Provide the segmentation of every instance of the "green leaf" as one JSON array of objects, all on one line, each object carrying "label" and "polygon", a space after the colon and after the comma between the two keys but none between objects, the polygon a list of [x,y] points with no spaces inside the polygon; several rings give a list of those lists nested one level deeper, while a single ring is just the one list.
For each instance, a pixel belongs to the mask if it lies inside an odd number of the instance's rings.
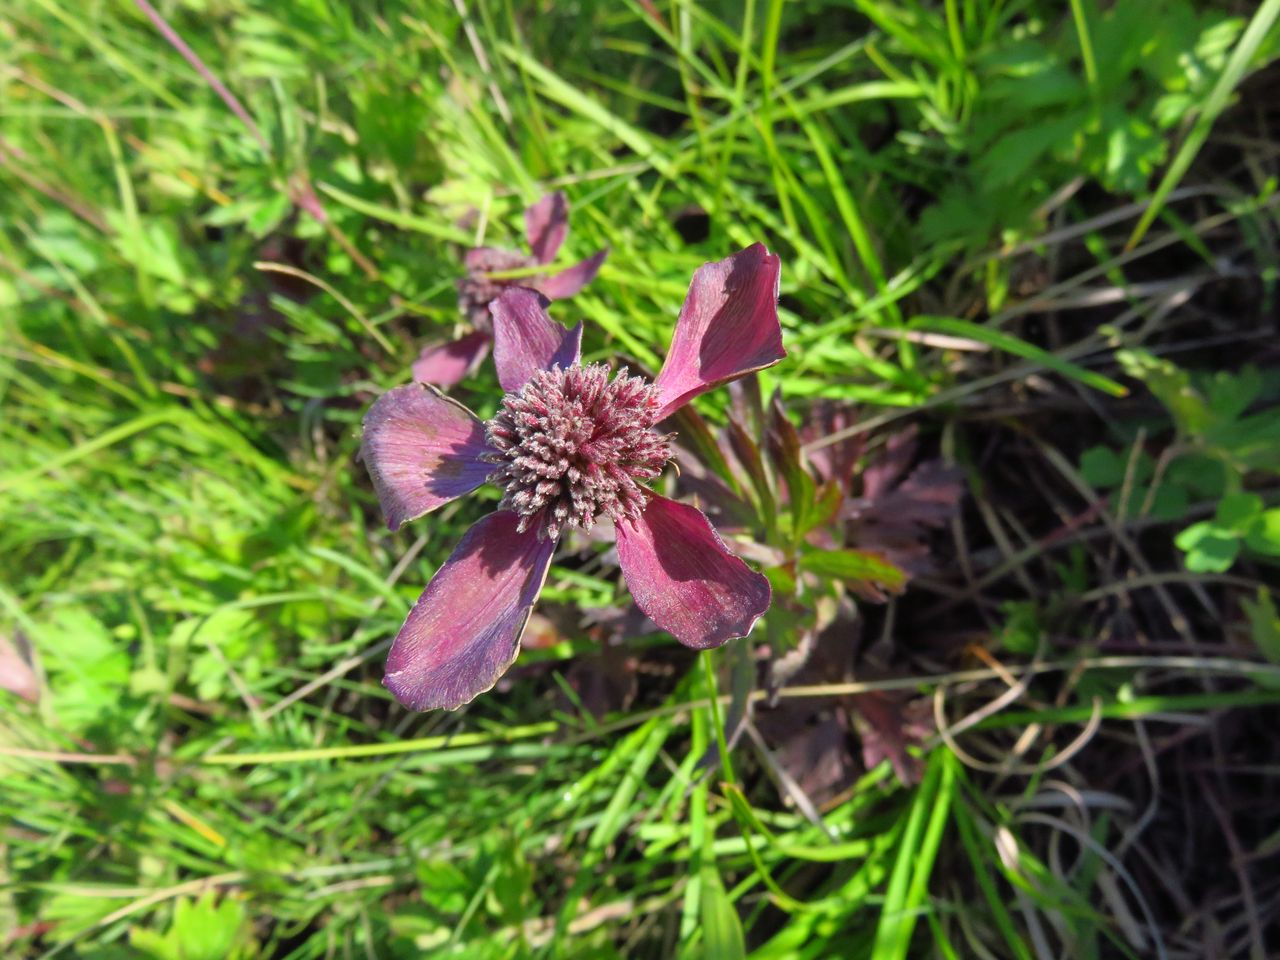
[{"label": "green leaf", "polygon": [[183,960],[178,954],[176,945],[171,942],[170,938],[155,931],[135,926],[129,929],[129,944],[140,956],[149,960]]},{"label": "green leaf", "polygon": [[1264,587],[1259,587],[1256,602],[1243,597],[1241,603],[1251,627],[1252,637],[1260,652],[1271,662],[1280,664],[1280,618],[1270,592]]},{"label": "green leaf", "polygon": [[1255,366],[1248,365],[1237,371],[1220,371],[1210,378],[1204,378],[1200,382],[1214,415],[1224,420],[1237,420],[1261,394],[1264,386],[1263,376]]},{"label": "green leaf", "polygon": [[1176,545],[1186,553],[1186,563],[1188,570],[1198,573],[1223,573],[1230,569],[1239,553],[1241,545],[1240,537],[1232,531],[1223,529],[1208,521],[1201,521],[1182,531],[1175,539]]},{"label": "green leaf", "polygon": [[1107,488],[1117,486],[1122,482],[1125,471],[1125,462],[1118,452],[1106,446],[1095,446],[1084,452],[1080,460],[1080,473],[1087,483],[1096,488]]},{"label": "green leaf", "polygon": [[1218,78],[1195,122],[1126,244],[1126,249],[1133,249],[1141,240],[1157,217],[1172,191],[1187,172],[1221,112],[1227,107],[1232,93],[1241,81],[1274,24],[1280,16],[1280,0],[1264,0],[1257,10]]},{"label": "green leaf", "polygon": [[215,894],[208,893],[195,902],[183,897],[177,901],[173,926],[169,936],[177,945],[178,956],[183,960],[229,960],[239,955],[238,942],[242,939],[245,921],[244,907],[236,901],[226,897],[215,907]]},{"label": "green leaf", "polygon": [[1143,382],[1157,399],[1168,409],[1180,434],[1185,437],[1196,438],[1203,434],[1214,419],[1205,398],[1193,387],[1190,374],[1169,361],[1155,356],[1147,351],[1126,349],[1116,351],[1116,358],[1128,375]]},{"label": "green leaf", "polygon": [[1027,176],[1036,162],[1050,152],[1061,152],[1071,147],[1076,134],[1088,120],[1088,109],[1079,109],[1062,115],[1021,126],[1005,134],[987,147],[974,167],[990,187],[1001,188],[1010,186]]},{"label": "green leaf", "polygon": [[418,861],[415,870],[423,900],[431,909],[447,916],[455,916],[463,911],[474,892],[474,882],[457,865],[445,860],[423,858]]},{"label": "green leaf", "polygon": [[1244,533],[1262,512],[1263,504],[1262,499],[1258,495],[1244,492],[1237,492],[1225,496],[1218,504],[1214,521],[1219,527],[1239,533]]},{"label": "green leaf", "polygon": [[891,592],[900,593],[905,587],[907,577],[905,572],[881,555],[873,552],[856,550],[813,550],[802,555],[799,560],[800,569],[822,577],[846,581],[856,581],[876,583]]},{"label": "green leaf", "polygon": [[1109,378],[1059,357],[1055,354],[994,328],[951,317],[937,316],[920,316],[913,319],[909,325],[913,328],[968,338],[1033,362],[1045,368],[1077,380],[1101,392],[1120,397],[1128,395],[1128,389]]},{"label": "green leaf", "polygon": [[711,960],[739,960],[746,957],[745,939],[740,919],[733,903],[729,898],[714,863],[705,863],[702,870],[701,913],[703,933],[704,956]]},{"label": "green leaf", "polygon": [[1268,556],[1280,556],[1280,508],[1271,508],[1257,515],[1245,533],[1245,545],[1250,551]]},{"label": "green leaf", "polygon": [[1006,619],[1003,626],[995,636],[1001,648],[1011,653],[1021,655],[1032,655],[1039,646],[1041,637],[1045,631],[1039,608],[1033,601],[1006,601],[1000,608]]},{"label": "green leaf", "polygon": [[131,659],[124,644],[118,643],[104,625],[85,609],[78,607],[65,607],[56,611],[35,637],[37,648],[48,669],[54,709],[60,721],[68,730],[79,732],[101,721],[120,717],[120,698],[128,689],[131,670]]},{"label": "green leaf", "polygon": [[1169,521],[1177,520],[1185,515],[1190,505],[1187,489],[1166,482],[1156,489],[1151,505],[1150,514],[1153,518]]},{"label": "green leaf", "polygon": [[1221,497],[1225,490],[1227,478],[1227,467],[1219,460],[1200,453],[1177,458],[1170,465],[1165,474],[1166,479],[1169,484],[1181,487],[1197,498],[1216,499]]},{"label": "green leaf", "polygon": [[792,595],[796,592],[797,584],[794,574],[788,566],[775,566],[762,570],[770,582],[771,587],[775,594]]}]

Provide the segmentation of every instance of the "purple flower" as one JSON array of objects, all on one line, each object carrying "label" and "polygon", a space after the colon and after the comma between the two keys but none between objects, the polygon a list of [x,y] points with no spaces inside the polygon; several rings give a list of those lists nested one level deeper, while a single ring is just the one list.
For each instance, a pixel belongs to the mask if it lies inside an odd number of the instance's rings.
[{"label": "purple flower", "polygon": [[512,286],[522,286],[538,290],[551,300],[567,298],[578,292],[595,277],[608,254],[606,249],[553,275],[534,274],[516,278],[490,277],[491,273],[533,268],[552,263],[568,233],[568,203],[563,193],[557,192],[546,196],[525,211],[526,235],[532,254],[500,248],[481,247],[468,250],[465,257],[466,276],[458,282],[459,307],[474,330],[456,341],[425,346],[411,368],[415,381],[445,387],[452,386],[474,372],[485,356],[492,342],[493,328],[489,306],[502,292]]},{"label": "purple flower", "polygon": [[695,272],[664,367],[652,383],[621,370],[612,376],[604,364],[580,365],[581,325],[569,331],[546,316],[547,299],[532,290],[512,286],[492,304],[495,365],[505,394],[495,418],[484,424],[463,406],[422,382],[394,388],[376,400],[364,419],[362,454],[391,530],[491,481],[504,491],[498,510],[474,524],[428,585],[396,637],[387,662],[384,684],[410,709],[457,708],[493,686],[517,656],[521,634],[544,582],[559,536],[568,527],[588,529],[603,516],[614,521],[621,572],[641,610],[685,645],[702,650],[748,634],[770,603],[769,581],[729,551],[701,510],[654,494],[645,484],[658,476],[671,457],[670,438],[654,426],[699,394],[784,358],[777,312],[779,260],[758,243],[724,260],[706,264]]}]

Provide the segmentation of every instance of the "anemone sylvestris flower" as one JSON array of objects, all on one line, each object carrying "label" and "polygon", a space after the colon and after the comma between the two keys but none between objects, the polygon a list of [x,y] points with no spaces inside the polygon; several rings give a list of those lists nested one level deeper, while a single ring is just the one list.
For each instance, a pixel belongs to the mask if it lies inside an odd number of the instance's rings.
[{"label": "anemone sylvestris flower", "polygon": [[443,387],[451,386],[472,373],[483,360],[492,342],[493,329],[489,306],[509,286],[520,286],[536,289],[551,300],[567,298],[578,292],[595,277],[608,254],[607,249],[550,276],[535,274],[509,278],[493,277],[488,274],[536,268],[552,262],[568,234],[568,203],[563,193],[557,192],[546,196],[525,211],[526,235],[532,254],[509,249],[485,247],[469,249],[465,256],[466,276],[458,282],[459,308],[473,328],[472,332],[454,341],[426,346],[412,366],[414,380]]},{"label": "anemone sylvestris flower", "polygon": [[724,260],[706,264],[695,272],[663,369],[653,382],[598,364],[580,365],[581,325],[568,331],[545,314],[546,299],[530,289],[510,287],[492,305],[495,363],[505,395],[497,413],[487,424],[428,384],[416,383],[394,388],[376,401],[365,417],[362,453],[391,530],[489,482],[504,491],[498,510],[473,525],[428,585],[395,638],[383,681],[401,703],[413,709],[456,708],[493,686],[517,656],[521,634],[544,581],[559,537],[567,527],[589,528],[601,517],[614,521],[620,570],[641,610],[685,645],[702,650],[748,634],[770,603],[770,583],[728,550],[701,510],[657,495],[644,484],[658,476],[671,457],[670,438],[654,426],[699,394],[784,358],[777,312],[779,260],[758,243]]}]

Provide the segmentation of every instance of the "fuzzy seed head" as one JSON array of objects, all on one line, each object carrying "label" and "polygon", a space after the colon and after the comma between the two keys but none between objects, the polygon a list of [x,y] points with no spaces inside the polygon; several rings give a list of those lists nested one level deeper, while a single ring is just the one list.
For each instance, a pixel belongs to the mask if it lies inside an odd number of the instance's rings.
[{"label": "fuzzy seed head", "polygon": [[501,507],[519,514],[521,532],[536,525],[541,538],[557,539],[565,526],[589,529],[599,517],[639,519],[645,503],[644,482],[658,477],[671,456],[670,437],[651,429],[660,406],[657,388],[623,369],[610,381],[607,365],[595,364],[540,371],[517,393],[506,394],[496,416],[485,425],[493,452],[486,457],[498,467],[487,478],[505,490]]}]

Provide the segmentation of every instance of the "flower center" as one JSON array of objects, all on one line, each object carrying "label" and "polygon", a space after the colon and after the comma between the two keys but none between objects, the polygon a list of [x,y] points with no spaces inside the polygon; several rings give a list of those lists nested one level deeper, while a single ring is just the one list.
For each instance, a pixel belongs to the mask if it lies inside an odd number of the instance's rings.
[{"label": "flower center", "polygon": [[496,416],[485,425],[493,452],[486,458],[499,466],[487,479],[505,489],[501,507],[519,514],[521,532],[536,524],[541,538],[557,538],[565,525],[589,529],[599,517],[639,519],[646,497],[641,482],[656,479],[671,456],[670,438],[651,429],[660,404],[657,388],[623,369],[610,381],[607,365],[597,364],[540,371],[517,393],[507,393]]},{"label": "flower center", "polygon": [[474,251],[468,262],[468,275],[458,281],[459,307],[475,328],[486,333],[492,334],[492,319],[488,309],[489,304],[500,295],[504,287],[514,284],[535,287],[539,277],[533,275],[521,278],[489,278],[486,273],[524,269],[540,265],[535,258],[516,251],[491,248],[481,248]]}]

